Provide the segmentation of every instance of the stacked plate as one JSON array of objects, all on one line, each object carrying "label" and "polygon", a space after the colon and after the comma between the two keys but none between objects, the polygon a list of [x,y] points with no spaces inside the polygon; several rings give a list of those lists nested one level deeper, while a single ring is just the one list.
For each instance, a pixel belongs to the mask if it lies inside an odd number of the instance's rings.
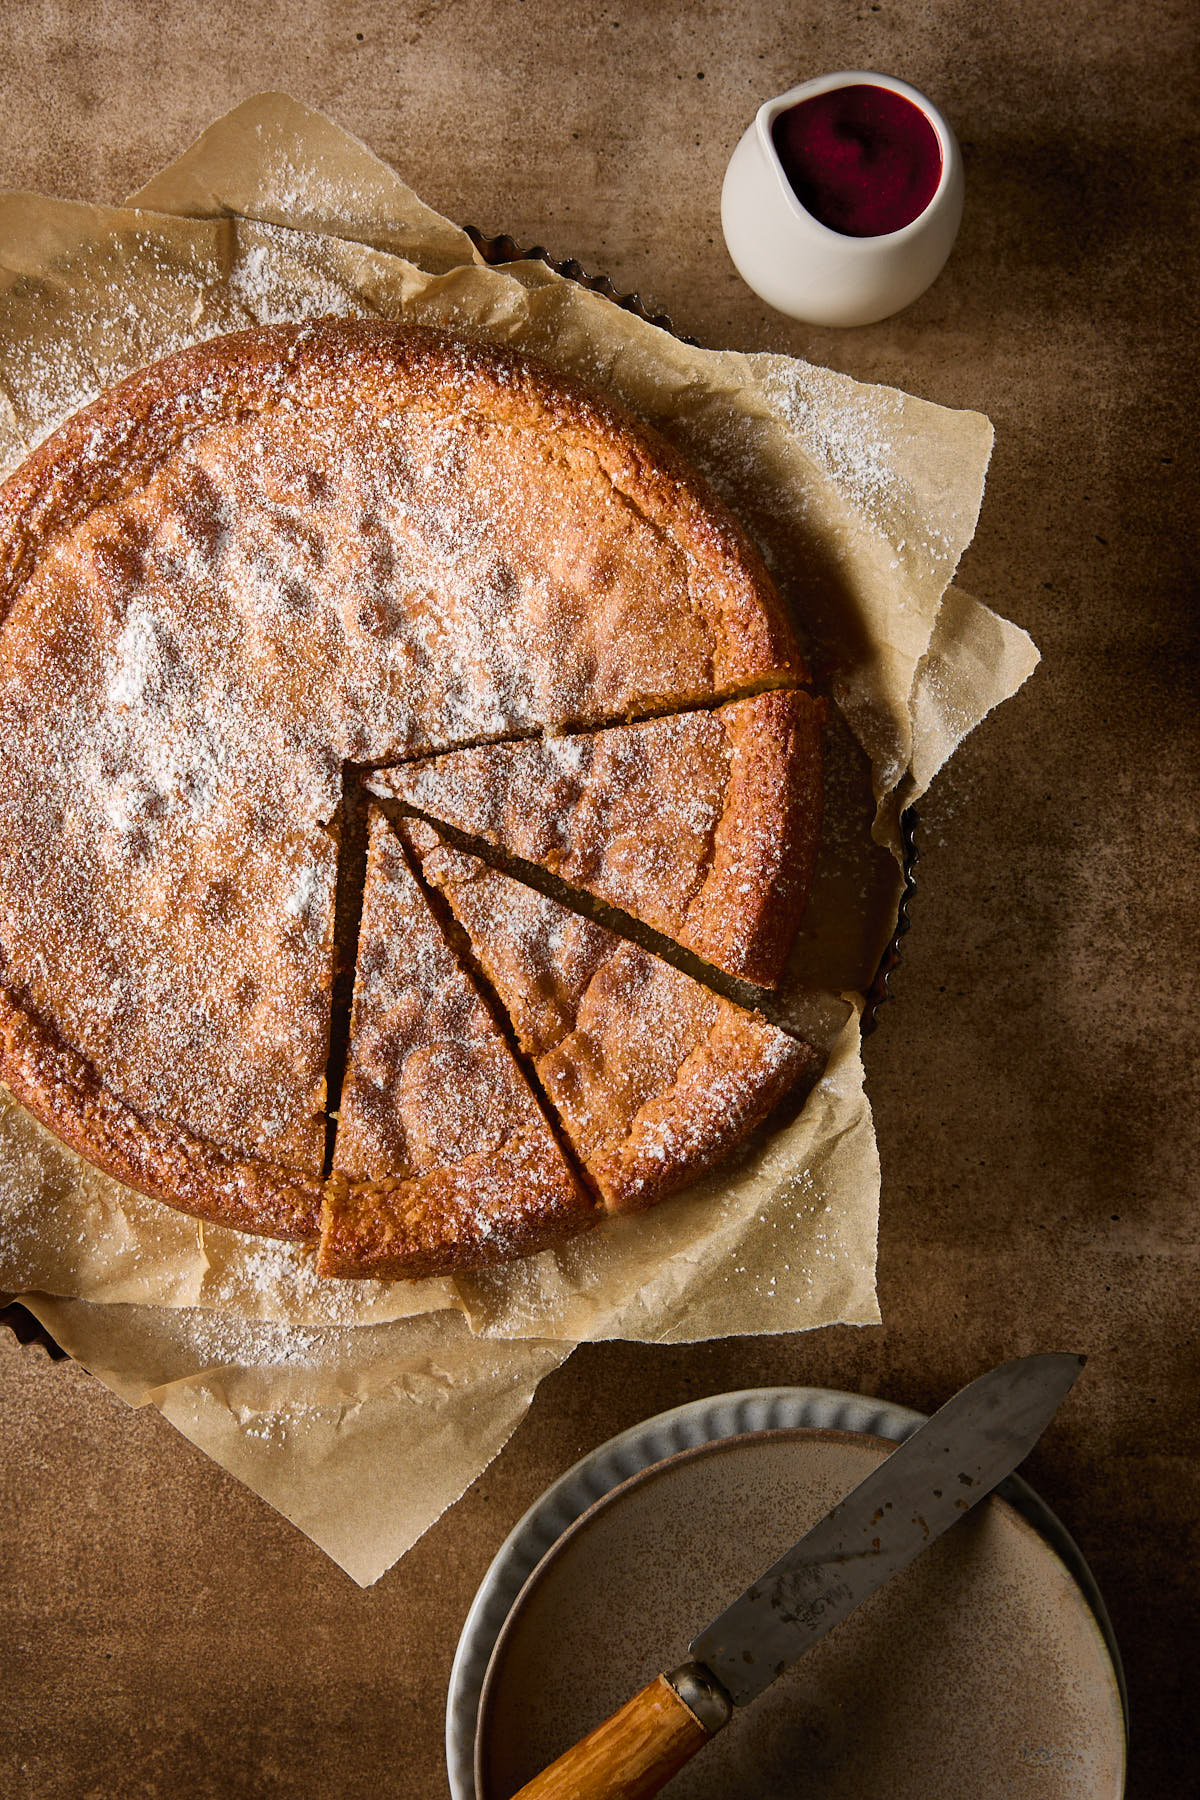
[{"label": "stacked plate", "polygon": [[[776,1388],[718,1396],[660,1415],[600,1447],[549,1489],[519,1523],[493,1562],[466,1621],[452,1673],[447,1716],[447,1754],[453,1800],[503,1800],[661,1670],[683,1661],[690,1637],[920,1424],[923,1415],[882,1402],[827,1390]],[[821,1796],[823,1800],[936,1800],[968,1794],[975,1800],[1119,1800],[1125,1779],[1125,1698],[1119,1658],[1102,1601],[1082,1556],[1056,1518],[1017,1477],[811,1650],[670,1784],[679,1798]]]}]

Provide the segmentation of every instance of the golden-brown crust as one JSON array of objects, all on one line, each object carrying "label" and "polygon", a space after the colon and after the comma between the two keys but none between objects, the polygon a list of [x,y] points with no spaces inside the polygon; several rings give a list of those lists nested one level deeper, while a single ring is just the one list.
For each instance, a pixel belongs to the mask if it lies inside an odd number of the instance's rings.
[{"label": "golden-brown crust", "polygon": [[534,1253],[594,1225],[597,1211],[561,1157],[549,1163],[541,1133],[518,1133],[486,1151],[410,1179],[364,1183],[335,1174],[326,1185],[318,1266],[321,1275],[354,1278],[415,1279],[497,1264]]},{"label": "golden-brown crust", "polygon": [[[724,1000],[669,1085],[649,1098],[621,1134],[614,1133],[596,1145],[587,1161],[590,1173],[611,1212],[641,1211],[682,1189],[733,1153],[802,1079],[816,1074],[817,1060],[814,1050],[796,1039],[768,1038],[759,1022]],[[551,1053],[538,1068],[551,1093],[559,1086],[559,1070],[570,1050],[566,1045]]]},{"label": "golden-brown crust", "polygon": [[776,691],[721,709],[729,740],[729,779],[722,816],[717,826],[711,866],[690,910],[680,940],[716,966],[767,988],[779,984],[812,884],[820,838],[822,807],[821,733],[825,718],[825,703],[804,691]]},{"label": "golden-brown crust", "polygon": [[391,1278],[427,1276],[522,1255],[595,1222],[595,1205],[575,1178],[514,1055],[441,931],[397,837],[381,814],[372,814],[346,1075],[341,1094],[334,1174],[328,1184],[318,1268],[326,1275]]},{"label": "golden-brown crust", "polygon": [[[571,379],[498,347],[408,326],[330,320],[253,330],[207,341],[126,379],[45,441],[0,489],[0,775],[1,780],[0,785],[0,1076],[56,1133],[114,1176],[201,1217],[279,1236],[311,1237],[316,1229],[321,1047],[327,1034],[333,901],[320,836],[337,764],[433,750],[467,739],[684,706],[731,689],[804,679],[803,663],[777,593],[747,537],[698,476],[654,433]],[[493,489],[525,534],[512,559],[523,588],[514,668],[498,664],[507,638],[463,592],[464,696],[444,690],[459,649],[429,663],[436,593],[393,657],[388,597],[360,592],[366,525],[329,519],[342,490],[325,478],[323,457],[354,454],[365,467],[389,431],[400,474],[415,468],[413,494],[442,470],[429,450],[453,433],[463,459],[458,488],[470,497],[503,431]],[[185,807],[168,820],[170,848],[151,893],[161,962],[148,998],[136,992],[137,937],[120,922],[138,918],[137,862],[182,791],[217,851],[199,874],[189,930],[223,914],[235,939],[249,894],[223,883],[218,863],[247,820],[252,855],[269,856],[271,830],[295,829],[290,891],[273,891],[270,931],[286,972],[271,990],[257,947],[245,994],[223,944],[208,974],[235,1029],[225,1069],[218,1069],[213,1021],[193,1069],[171,1039],[153,1067],[141,1065],[128,1034],[170,988],[171,907],[189,827]],[[205,732],[238,709],[264,722],[257,766],[210,830],[212,795],[153,761],[176,753],[175,719],[147,713],[133,778],[121,766],[122,743],[148,680],[166,683],[183,649],[204,672],[203,605],[215,606],[224,634],[219,682],[193,703]],[[261,524],[282,499],[312,625],[253,613],[259,586],[277,581],[276,546]],[[73,741],[53,737],[73,702],[90,732],[104,706],[106,738],[89,739],[86,769]],[[186,973],[174,1029],[205,1012],[204,973],[191,958]],[[226,618],[219,575],[231,540],[248,587]],[[545,484],[555,531],[525,519],[527,464]],[[236,1070],[262,1053],[273,1063],[240,1118]],[[62,953],[101,919],[110,940],[83,959]],[[501,1253],[462,1227],[459,1254],[478,1261]],[[218,743],[209,760],[223,781],[242,749]],[[135,625],[137,668],[108,655]],[[223,1086],[211,1133],[204,1122],[208,1075]],[[106,834],[105,873],[88,887],[97,830]],[[82,769],[92,786],[72,821],[71,784]],[[39,800],[41,770],[53,760],[58,788]],[[414,450],[395,436],[396,420],[412,415]],[[14,874],[30,821],[41,840]],[[557,606],[555,631],[541,632],[541,605]],[[502,568],[487,604],[507,604]],[[45,955],[29,925],[46,912]],[[172,1079],[180,1092],[179,1118],[167,1103]],[[545,1216],[571,1212],[560,1193]],[[79,699],[73,658],[88,672]],[[541,588],[534,555],[550,556]]]},{"label": "golden-brown crust", "polygon": [[779,594],[754,544],[704,479],[652,428],[566,374],[486,340],[449,336],[432,328],[326,318],[297,325],[260,327],[209,339],[124,378],[50,435],[0,488],[0,625],[23,577],[53,539],[96,508],[129,497],[191,436],[232,417],[326,406],[339,392],[343,403],[388,413],[398,402],[519,422],[534,432],[574,433],[604,460],[607,475],[637,511],[670,523],[695,563],[712,621],[722,634],[710,674],[715,689],[765,676],[805,678],[806,670]]},{"label": "golden-brown crust", "polygon": [[95,1070],[0,988],[0,1072],[15,1097],[54,1134],[89,1161],[137,1191],[153,1198],[168,1198],[173,1206],[203,1220],[277,1238],[307,1241],[318,1235],[323,1186],[318,1176],[278,1165],[230,1156],[172,1122],[137,1113],[118,1096],[104,1088]]},{"label": "golden-brown crust", "polygon": [[737,1148],[815,1061],[809,1047],[633,944],[464,852],[445,846],[427,824],[406,824],[402,829],[429,880],[444,894],[490,984],[499,996],[579,1159],[611,1212],[643,1209],[681,1188]]},{"label": "golden-brown crust", "polygon": [[374,793],[396,799],[434,822],[487,842],[510,858],[541,865],[567,884],[606,901],[734,976],[768,987],[778,985],[811,885],[820,831],[824,703],[801,689],[770,692],[714,708],[576,734],[476,747],[379,771],[369,781]]}]

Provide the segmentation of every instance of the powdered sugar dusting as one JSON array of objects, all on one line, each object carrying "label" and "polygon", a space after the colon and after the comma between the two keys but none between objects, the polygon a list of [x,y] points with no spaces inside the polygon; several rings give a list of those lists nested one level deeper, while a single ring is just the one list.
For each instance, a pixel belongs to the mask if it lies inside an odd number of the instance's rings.
[{"label": "powdered sugar dusting", "polygon": [[446,895],[482,967],[515,1022],[519,1036],[572,1141],[608,1204],[616,1210],[648,1203],[679,1186],[736,1146],[763,1118],[803,1066],[806,1054],[794,1039],[639,948],[462,852],[433,848],[424,855],[423,869]]},{"label": "powdered sugar dusting", "polygon": [[626,910],[654,928],[687,942],[687,913],[711,866],[728,787],[730,750],[721,719],[715,714],[695,712],[596,732],[476,748],[382,772],[375,780],[376,789],[519,858],[543,865],[563,879]]},{"label": "powdered sugar dusting", "polygon": [[[301,319],[369,316],[370,309],[350,290],[335,270],[325,267],[321,241],[269,223],[259,223],[238,233],[238,254],[228,274],[226,292],[229,303],[243,312],[247,320],[264,325],[292,323]],[[292,260],[300,255],[306,264],[304,283],[298,285]]]},{"label": "powdered sugar dusting", "polygon": [[386,821],[376,814],[372,820],[367,875],[359,940],[349,1059],[342,1094],[336,1166],[353,1177],[377,1180],[420,1175],[444,1163],[496,1150],[514,1131],[537,1120],[536,1106],[484,1006],[442,935]]},{"label": "powdered sugar dusting", "polygon": [[588,1208],[512,1053],[445,938],[387,822],[377,814],[372,820],[348,1059],[341,1099],[335,1168],[361,1185],[340,1201],[334,1233],[369,1270],[376,1253],[396,1261],[432,1231],[477,1252],[483,1244],[520,1246],[522,1232],[541,1219],[566,1221]]},{"label": "powdered sugar dusting", "polygon": [[760,378],[764,393],[820,469],[827,474],[844,498],[882,527],[901,494],[896,435],[902,424],[902,396],[884,387],[866,388],[854,383],[852,403],[838,400],[836,375],[826,382],[822,372],[783,358],[772,358]]},{"label": "powdered sugar dusting", "polygon": [[542,866],[564,881],[609,903],[730,973],[760,981],[776,979],[796,907],[806,893],[820,804],[819,727],[810,698],[800,693],[776,693],[670,717],[529,742],[485,746],[407,764],[374,777],[374,789],[515,858]]},{"label": "powdered sugar dusting", "polygon": [[[394,370],[385,345],[339,358],[324,327],[276,341],[231,384],[220,360],[197,353],[178,396],[137,398],[74,429],[73,469],[58,468],[63,505],[28,577],[9,597],[0,680],[0,952],[6,985],[90,1060],[129,1104],[237,1153],[318,1169],[331,981],[334,844],[329,834],[342,767],[684,698],[737,671],[756,678],[774,659],[761,633],[729,645],[696,570],[697,526],[639,488],[632,461],[563,420],[552,437],[517,365],[480,373],[468,349],[452,350],[436,381]],[[719,781],[681,780],[673,827],[690,832],[702,864],[719,809]],[[617,860],[666,856],[669,835],[639,846],[636,818],[619,828],[615,816],[596,822]],[[260,314],[272,268],[268,236],[242,253],[241,276]],[[459,1077],[440,1051],[427,1065],[447,1091]],[[70,477],[113,495],[82,507]],[[666,756],[683,729],[667,722],[659,733]],[[732,568],[733,607],[753,591]],[[139,463],[154,431],[166,452]],[[614,793],[634,791],[613,762]],[[565,781],[574,751],[553,752]]]}]

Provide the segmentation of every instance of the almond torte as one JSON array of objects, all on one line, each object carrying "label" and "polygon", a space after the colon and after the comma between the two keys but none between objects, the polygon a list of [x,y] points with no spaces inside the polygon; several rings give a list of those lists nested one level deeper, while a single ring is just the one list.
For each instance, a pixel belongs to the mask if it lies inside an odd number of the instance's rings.
[{"label": "almond torte", "polygon": [[[436,803],[379,771],[421,757],[426,769],[497,743],[530,762],[489,765],[503,831],[477,816],[460,827],[550,868],[545,757],[578,756],[584,776],[565,806],[560,878],[598,894],[721,967],[767,985],[778,979],[811,872],[819,804],[818,709],[783,605],[751,543],[706,485],[657,434],[571,379],[500,347],[405,325],[329,320],[216,337],[128,378],[48,438],[0,490],[0,1078],[53,1132],[119,1180],[203,1218],[255,1232],[316,1242],[325,1208],[325,1270],[419,1275],[520,1254],[595,1217],[594,1181],[568,1164],[530,1056],[515,1051],[428,920],[413,871],[379,833],[367,911],[343,930],[349,873],[343,794],[374,780],[436,819]],[[469,1088],[481,1148],[426,1143],[423,1165],[404,1109],[423,1046],[452,1041],[457,1017],[464,1037],[443,1073],[448,1120]],[[373,1019],[364,975],[343,1084],[349,993],[336,968],[354,940],[395,985]],[[334,1223],[370,1215],[378,1189],[408,1221],[385,1252]],[[605,750],[617,728],[692,746],[663,758]],[[463,1172],[507,1145],[506,1174]],[[637,855],[639,819],[669,856]],[[438,955],[415,953],[422,931]]]},{"label": "almond torte", "polygon": [[629,1211],[647,1206],[676,1190],[717,1161],[761,1122],[812,1061],[808,1048],[761,1017],[709,989],[648,951],[465,852],[449,847],[423,822],[404,827],[429,883],[445,896],[479,966],[511,1018],[518,1039],[608,1211]]}]

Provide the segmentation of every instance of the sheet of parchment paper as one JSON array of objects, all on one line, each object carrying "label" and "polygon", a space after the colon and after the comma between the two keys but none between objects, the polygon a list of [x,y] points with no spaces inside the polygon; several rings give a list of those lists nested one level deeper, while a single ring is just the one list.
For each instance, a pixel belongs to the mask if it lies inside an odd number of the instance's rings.
[{"label": "sheet of parchment paper", "polygon": [[524,1416],[539,1382],[568,1356],[570,1344],[479,1341],[454,1310],[378,1326],[309,1328],[253,1322],[212,1311],[109,1305],[31,1294],[23,1299],[61,1346],[132,1406],[153,1405],[187,1437],[299,1527],[362,1586],[376,1581],[484,1470]]},{"label": "sheet of parchment paper", "polygon": [[[656,425],[700,465],[757,536],[837,706],[829,739],[825,837],[815,889],[778,1006],[830,1054],[824,1075],[800,1112],[755,1140],[737,1162],[646,1217],[611,1222],[584,1240],[489,1276],[412,1285],[317,1282],[307,1251],[200,1225],[90,1170],[6,1097],[0,1108],[0,1286],[90,1303],[69,1310],[89,1368],[158,1404],[175,1380],[146,1388],[139,1361],[157,1340],[178,1349],[180,1328],[215,1313],[304,1332],[402,1330],[413,1354],[423,1329],[442,1342],[451,1306],[486,1338],[558,1339],[560,1355],[581,1338],[624,1336],[669,1341],[877,1320],[873,1266],[880,1176],[859,1054],[856,1007],[896,920],[899,816],[971,728],[1025,679],[1038,658],[1025,633],[948,585],[975,527],[991,440],[989,423],[781,357],[695,350],[534,262],[487,270],[462,232],[424,206],[395,174],[329,121],[281,95],[246,101],[136,196],[137,208],[102,209],[15,194],[0,199],[0,468],[11,469],[50,428],[124,373],[190,341],[246,324],[331,314],[402,317],[499,337],[593,380]],[[284,1450],[266,1481],[258,1455],[235,1452],[228,1408],[174,1400],[164,1409],[196,1442],[292,1517],[306,1512],[311,1470]],[[464,1424],[458,1492],[495,1452],[491,1437]],[[447,1394],[448,1413],[473,1406],[468,1382]],[[315,1393],[319,1368],[310,1357],[298,1379]],[[257,1380],[265,1393],[280,1363],[268,1361]],[[481,1371],[491,1369],[492,1345],[478,1344]]]}]

